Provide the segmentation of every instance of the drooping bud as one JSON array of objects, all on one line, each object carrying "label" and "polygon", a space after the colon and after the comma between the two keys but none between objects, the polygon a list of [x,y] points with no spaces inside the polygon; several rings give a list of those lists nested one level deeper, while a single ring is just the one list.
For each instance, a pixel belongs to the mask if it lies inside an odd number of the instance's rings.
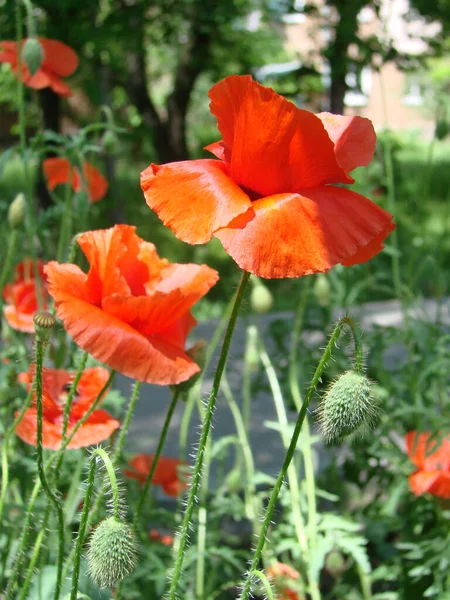
[{"label": "drooping bud", "polygon": [[330,285],[328,277],[324,273],[320,273],[316,276],[314,284],[313,292],[320,306],[325,307],[329,305],[330,299]]},{"label": "drooping bud", "polygon": [[24,193],[18,193],[10,205],[8,211],[8,222],[10,226],[14,229],[18,228],[24,223],[26,215],[27,205]]},{"label": "drooping bud", "polygon": [[53,314],[47,311],[42,310],[35,313],[33,317],[34,326],[37,338],[43,342],[48,342],[52,333],[53,328],[56,324],[56,319]]},{"label": "drooping bud", "polygon": [[174,390],[178,390],[184,393],[188,392],[193,386],[197,381],[201,375],[206,361],[206,353],[207,341],[202,339],[196,342],[190,349],[186,351],[186,354],[200,367],[200,371],[195,374],[186,381],[177,384],[169,387]]},{"label": "drooping bud", "polygon": [[118,138],[115,132],[109,129],[105,131],[105,132],[102,138],[102,144],[105,151],[110,154],[114,154],[118,149],[119,143]]},{"label": "drooping bud", "polygon": [[35,75],[35,74],[39,69],[43,61],[44,57],[44,52],[42,47],[38,39],[33,37],[29,37],[25,42],[22,49],[21,55],[21,59],[28,69],[31,75]]},{"label": "drooping bud", "polygon": [[327,443],[333,443],[340,442],[346,437],[360,430],[373,426],[377,416],[377,402],[372,392],[372,384],[366,376],[353,370],[349,370],[341,375],[332,383],[322,399],[318,408],[318,420],[323,437]]},{"label": "drooping bud", "polygon": [[340,577],[347,569],[347,564],[345,559],[342,553],[338,550],[334,549],[329,552],[326,558],[325,563],[325,567],[332,576],[336,578]]},{"label": "drooping bud", "polygon": [[100,588],[112,587],[133,571],[137,561],[137,553],[135,541],[131,528],[125,523],[114,517],[109,517],[100,523],[90,538],[87,558],[89,575]]},{"label": "drooping bud", "polygon": [[253,311],[260,314],[269,312],[273,305],[273,297],[270,291],[262,282],[259,278],[252,278],[253,288],[251,292],[250,299],[250,303]]}]

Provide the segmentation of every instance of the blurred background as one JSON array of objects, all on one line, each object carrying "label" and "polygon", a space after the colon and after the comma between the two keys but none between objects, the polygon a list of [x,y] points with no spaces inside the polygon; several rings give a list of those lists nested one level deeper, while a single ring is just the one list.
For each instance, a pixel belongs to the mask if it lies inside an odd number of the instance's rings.
[{"label": "blurred background", "polygon": [[[450,144],[447,140],[450,81],[449,37],[450,5],[447,0],[160,0],[38,0],[33,3],[38,35],[64,41],[80,55],[80,67],[70,82],[76,93],[64,100],[48,89],[26,95],[29,136],[43,128],[70,134],[102,117],[100,106],[109,106],[116,124],[124,128],[124,133],[103,143],[103,152],[93,160],[111,183],[107,198],[91,207],[90,228],[105,227],[116,221],[137,224],[139,235],[157,244],[160,254],[176,261],[206,262],[221,271],[221,282],[211,293],[205,316],[219,316],[237,269],[216,239],[201,248],[181,244],[147,207],[139,186],[139,172],[150,164],[206,156],[203,147],[221,137],[209,112],[207,93],[211,85],[226,75],[250,73],[260,82],[275,89],[303,109],[369,117],[373,121],[379,138],[376,156],[370,167],[355,171],[358,190],[394,213],[397,224],[398,247],[388,240],[388,249],[367,265],[334,270],[329,274],[332,291],[341,305],[393,297],[391,265],[393,255],[398,255],[404,286],[426,296],[442,296],[446,290],[445,264],[450,257],[448,173],[450,166]],[[16,82],[8,64],[0,65],[0,149],[5,150],[17,142]],[[2,216],[15,195],[24,186],[20,164],[4,155],[0,162],[0,211]],[[0,39],[15,39],[14,1],[0,0]],[[275,309],[285,309],[296,281],[268,282],[275,292]],[[45,192],[39,191],[41,205],[46,204]]]}]

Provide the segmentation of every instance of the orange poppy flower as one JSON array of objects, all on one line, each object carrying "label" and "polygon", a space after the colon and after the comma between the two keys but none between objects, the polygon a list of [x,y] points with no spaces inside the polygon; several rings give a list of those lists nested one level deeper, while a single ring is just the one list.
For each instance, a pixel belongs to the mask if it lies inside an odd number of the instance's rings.
[{"label": "orange poppy flower", "polygon": [[415,495],[419,496],[427,492],[433,495],[443,498],[450,499],[450,436],[446,436],[438,447],[434,451],[435,442],[429,443],[430,433],[419,433],[412,431],[406,434],[407,452],[411,462],[419,469],[409,476],[409,486],[411,490]]},{"label": "orange poppy flower", "polygon": [[148,534],[149,540],[154,541],[160,542],[162,544],[169,547],[173,545],[174,536],[167,534],[163,534],[159,531],[156,529],[151,529]]},{"label": "orange poppy flower", "polygon": [[90,269],[87,275],[75,265],[50,262],[45,268],[49,282],[49,291],[55,300],[56,313],[75,342],[101,362],[134,379],[163,385],[176,384],[186,380],[199,371],[199,366],[185,353],[185,344],[188,333],[196,323],[190,312],[191,307],[218,281],[217,272],[205,265],[171,264],[165,259],[160,259],[153,244],[144,241],[136,235],[134,226],[117,225],[111,229],[86,232],[78,237],[78,243],[89,261]]},{"label": "orange poppy flower", "polygon": [[39,280],[34,279],[34,272],[31,259],[27,259],[16,266],[14,283],[6,285],[3,291],[3,298],[7,304],[4,308],[4,315],[10,327],[16,330],[28,333],[34,333],[34,328],[33,315],[39,308],[38,293],[42,302],[42,310],[48,309],[48,296],[46,278],[44,271],[44,265],[41,261],[37,261],[37,266],[39,274]]},{"label": "orange poppy flower", "polygon": [[[160,485],[164,491],[168,496],[177,496],[181,494],[186,490],[187,486],[185,481],[180,480],[179,467],[188,464],[175,458],[164,457],[160,457],[158,461],[152,481],[152,485]],[[126,469],[123,473],[128,477],[137,480],[142,483],[145,483],[154,459],[154,456],[150,454],[139,454],[132,458],[128,463],[132,468],[132,470]]]},{"label": "orange poppy flower", "polygon": [[213,86],[209,92],[211,113],[216,116],[223,140],[205,147],[220,160],[198,160],[177,162],[159,166],[153,164],[141,173],[141,186],[148,205],[175,234],[179,239],[191,244],[206,243],[214,235],[221,241],[225,249],[243,270],[265,278],[297,277],[313,273],[326,271],[337,264],[351,265],[366,262],[383,248],[382,242],[394,228],[391,215],[364,197],[339,185],[355,182],[348,173],[358,166],[367,165],[372,158],[377,139],[370,120],[359,117],[347,117],[323,113],[316,115],[300,109],[273,91],[258,84],[249,76],[230,76]]},{"label": "orange poppy flower", "polygon": [[[74,50],[62,42],[55,40],[43,38],[38,38],[44,55],[42,63],[36,73],[32,76],[25,64],[21,61],[21,75],[23,83],[27,86],[34,89],[41,89],[49,87],[57,94],[63,96],[68,96],[72,95],[72,90],[62,79],[62,77],[67,77],[73,74],[78,66],[78,57]],[[18,53],[27,39],[23,39],[19,47],[16,41],[6,41],[0,42],[0,63],[9,63],[16,74],[18,69]]]},{"label": "orange poppy flower", "polygon": [[[64,405],[75,373],[57,369],[45,369],[43,375],[43,447],[54,451],[60,448],[62,436],[62,428]],[[109,372],[101,367],[93,367],[85,370],[81,376],[71,408],[67,432],[69,436],[75,425],[89,409],[108,380]],[[80,448],[99,443],[107,439],[120,426],[120,422],[103,410],[95,410],[87,420],[79,429],[69,444],[67,448]],[[25,442],[35,446],[37,442],[37,410],[34,397],[34,405],[26,411],[24,416],[16,428],[16,434]],[[32,365],[28,372],[21,373],[18,378],[30,391],[34,377],[34,366]]]},{"label": "orange poppy flower", "polygon": [[[68,159],[61,157],[49,158],[43,161],[43,168],[49,189],[54,190],[58,185],[70,182],[73,190],[77,193],[82,189],[82,182],[79,171],[76,167],[72,167]],[[106,195],[108,188],[108,183],[104,176],[92,165],[87,162],[83,162],[83,177],[88,189],[88,198],[91,203],[99,201]]]},{"label": "orange poppy flower", "polygon": [[274,580],[275,589],[278,593],[277,597],[281,600],[300,600],[300,595],[286,584],[286,581],[293,580],[298,580],[300,576],[298,571],[285,563],[277,562],[269,566],[266,573],[268,578]]}]

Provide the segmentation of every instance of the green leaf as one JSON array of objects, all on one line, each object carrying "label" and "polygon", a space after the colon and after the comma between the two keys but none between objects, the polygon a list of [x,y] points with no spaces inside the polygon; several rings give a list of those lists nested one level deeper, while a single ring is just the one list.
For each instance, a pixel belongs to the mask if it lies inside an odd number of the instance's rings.
[{"label": "green leaf", "polygon": [[370,562],[365,548],[366,540],[360,536],[354,536],[350,537],[336,537],[336,543],[343,552],[351,556],[360,567],[364,573],[369,574],[371,570]]},{"label": "green leaf", "polygon": [[325,559],[328,553],[332,550],[335,545],[335,543],[332,537],[322,537],[318,542],[311,555],[310,560],[309,569],[311,577],[314,581],[318,582],[320,573],[324,565]]}]

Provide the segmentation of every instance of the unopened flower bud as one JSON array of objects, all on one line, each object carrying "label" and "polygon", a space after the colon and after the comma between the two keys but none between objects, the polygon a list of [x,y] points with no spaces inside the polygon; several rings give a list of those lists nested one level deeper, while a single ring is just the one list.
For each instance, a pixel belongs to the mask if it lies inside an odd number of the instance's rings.
[{"label": "unopened flower bud", "polygon": [[230,471],[226,477],[226,485],[228,489],[231,493],[235,493],[239,491],[243,488],[243,479],[241,471],[237,468],[235,468],[231,471]]},{"label": "unopened flower bud", "polygon": [[342,553],[338,550],[334,549],[329,552],[326,558],[325,562],[325,566],[329,573],[336,578],[346,571],[347,567],[346,561]]},{"label": "unopened flower bud", "polygon": [[118,149],[119,143],[118,138],[115,132],[109,129],[105,131],[105,132],[102,138],[102,144],[105,151],[110,154],[114,154]]},{"label": "unopened flower bud", "polygon": [[23,193],[18,193],[10,205],[8,211],[8,222],[10,226],[14,229],[18,228],[25,222],[26,212],[27,206],[25,197]]},{"label": "unopened flower bud", "polygon": [[250,299],[250,303],[253,311],[257,313],[266,313],[270,311],[273,305],[273,297],[269,289],[262,283],[260,279],[254,277],[253,282],[253,288],[251,292]]},{"label": "unopened flower bud", "polygon": [[328,277],[324,273],[320,273],[316,276],[314,284],[313,292],[320,306],[325,307],[329,305],[330,301],[330,285]]},{"label": "unopened flower bud", "polygon": [[28,38],[23,46],[21,54],[21,59],[28,69],[31,75],[34,75],[39,69],[43,61],[44,57],[44,52],[42,47],[38,39],[34,38]]},{"label": "unopened flower bud", "polygon": [[186,381],[177,384],[170,387],[174,390],[178,390],[184,393],[188,392],[193,386],[197,381],[201,375],[206,361],[206,354],[207,340],[198,340],[188,351],[187,349],[186,353],[200,368],[200,370]]},{"label": "unopened flower bud", "polygon": [[258,332],[256,326],[252,325],[247,328],[247,340],[245,352],[245,365],[251,372],[255,372],[258,368],[260,360],[258,349]]},{"label": "unopened flower bud", "polygon": [[37,338],[43,342],[48,342],[52,333],[53,328],[56,324],[56,319],[53,314],[47,311],[42,310],[35,313],[33,317],[34,326]]},{"label": "unopened flower bud", "polygon": [[131,528],[125,523],[114,517],[109,517],[100,523],[90,538],[87,558],[89,575],[100,588],[106,588],[114,586],[135,569],[137,558],[136,544]]},{"label": "unopened flower bud", "polygon": [[324,396],[318,408],[318,420],[322,434],[327,443],[336,443],[358,430],[362,430],[366,427],[370,427],[374,424],[377,414],[377,403],[372,393],[372,385],[369,379],[363,374],[351,370],[342,374],[333,382]]}]

